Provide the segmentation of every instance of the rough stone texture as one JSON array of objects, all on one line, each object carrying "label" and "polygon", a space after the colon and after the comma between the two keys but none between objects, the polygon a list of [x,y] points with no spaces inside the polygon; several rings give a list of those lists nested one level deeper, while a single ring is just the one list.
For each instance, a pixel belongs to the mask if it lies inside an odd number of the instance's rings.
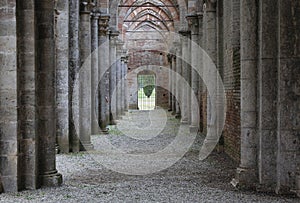
[{"label": "rough stone texture", "polygon": [[91,134],[94,135],[98,133],[99,132],[98,115],[98,75],[99,69],[98,71],[99,65],[99,52],[98,48],[99,44],[98,35],[98,22],[100,15],[100,14],[95,8],[92,15],[91,26],[91,45],[92,57],[91,84],[91,120]]},{"label": "rough stone texture", "polygon": [[69,108],[65,108],[69,106],[69,80],[69,63],[67,59],[69,58],[69,49],[68,45],[69,41],[69,1],[65,0],[63,1],[57,1],[56,6],[55,26],[56,46],[56,129],[57,143],[59,146],[59,151],[63,153],[69,153],[70,149],[69,148]]},{"label": "rough stone texture", "polygon": [[3,188],[5,192],[16,192],[18,189],[18,141],[17,130],[18,126],[17,119],[17,95],[17,38],[16,15],[16,1],[9,1],[11,2],[0,3],[0,17],[1,21],[0,28],[0,90],[0,115],[1,113],[0,122],[0,171],[2,179]]},{"label": "rough stone texture", "polygon": [[87,1],[82,1],[80,11],[80,24],[79,37],[80,59],[80,66],[78,82],[79,90],[79,130],[80,146],[80,150],[89,150],[93,149],[90,139],[92,123],[91,120],[92,116],[91,105],[91,90],[92,92],[91,83],[91,71],[92,67],[91,60],[91,11],[90,6]]},{"label": "rough stone texture", "polygon": [[70,152],[78,152],[80,144],[79,141],[79,89],[76,85],[76,79],[78,79],[78,75],[80,67],[79,39],[79,1],[75,0],[71,0],[69,3],[69,38],[70,36],[69,43],[69,126]]},{"label": "rough stone texture", "polygon": [[36,101],[37,109],[37,124],[38,146],[38,164],[39,182],[40,186],[59,186],[62,182],[62,176],[56,171],[55,150],[56,137],[55,108],[56,103],[55,90],[56,85],[55,72],[55,50],[54,21],[49,21],[48,17],[54,19],[54,2],[50,2],[46,0],[35,1],[36,9],[36,26],[37,30],[36,43],[37,50],[36,50],[38,61],[36,69],[37,71],[37,89],[36,93],[37,97]]},{"label": "rough stone texture", "polygon": [[17,11],[18,45],[18,98],[21,98],[18,100],[19,130],[19,137],[21,145],[20,152],[20,165],[25,166],[23,169],[19,169],[19,174],[21,174],[21,178],[19,178],[19,189],[37,189],[37,155],[36,144],[37,136],[35,128],[36,128],[36,100],[35,102],[36,81],[35,72],[36,74],[35,56],[36,52],[35,47],[35,23],[34,0],[31,1],[18,1]]}]

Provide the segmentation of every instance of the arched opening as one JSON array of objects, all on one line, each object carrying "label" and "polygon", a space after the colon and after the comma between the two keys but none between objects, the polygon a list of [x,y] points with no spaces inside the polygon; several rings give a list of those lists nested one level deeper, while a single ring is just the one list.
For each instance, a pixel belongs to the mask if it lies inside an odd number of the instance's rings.
[{"label": "arched opening", "polygon": [[156,78],[155,73],[154,73],[150,71],[143,71],[139,73],[137,78],[138,82],[138,95],[137,93],[138,99],[138,109],[141,110],[154,110],[156,106],[156,96],[157,92],[156,91]]}]

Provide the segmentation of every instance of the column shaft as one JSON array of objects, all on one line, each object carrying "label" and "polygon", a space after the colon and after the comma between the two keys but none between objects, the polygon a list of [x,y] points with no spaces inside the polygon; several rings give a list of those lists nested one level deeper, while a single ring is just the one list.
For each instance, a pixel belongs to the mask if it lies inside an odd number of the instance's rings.
[{"label": "column shaft", "polygon": [[79,0],[70,0],[69,3],[69,61],[69,128],[70,150],[72,152],[78,152],[80,144],[79,143],[79,88],[75,84],[76,79],[78,79],[78,75],[80,67],[79,41]]},{"label": "column shaft", "polygon": [[197,71],[199,63],[198,61],[201,53],[199,53],[199,49],[198,48],[199,44],[199,40],[198,36],[199,32],[198,23],[198,15],[190,15],[186,17],[188,19],[191,31],[191,59],[192,79],[191,83],[192,90],[192,94],[195,94],[195,99],[192,95],[191,98],[191,122],[190,131],[193,132],[197,133],[199,129],[199,102],[200,101],[196,100],[199,96],[199,76]]},{"label": "column shaft", "polygon": [[177,99],[176,106],[176,115],[175,117],[179,119],[181,118],[182,100],[182,90],[179,84],[180,79],[181,81],[182,71],[182,61],[181,56],[182,58],[182,51],[181,44],[180,42],[176,44],[176,74],[177,72],[176,79],[176,95]]},{"label": "column shaft", "polygon": [[[189,63],[190,53],[189,47],[190,39],[190,32],[188,31],[181,31],[180,34],[181,34],[182,46],[182,75],[188,84],[190,84],[191,79]],[[181,108],[182,106],[181,117],[181,122],[184,124],[189,124],[190,120],[190,110],[189,112],[190,106],[190,97],[189,99],[190,93],[190,88],[186,87],[184,88],[182,88],[182,103]]]},{"label": "column shaft", "polygon": [[56,138],[55,107],[56,103],[55,94],[56,81],[55,74],[55,47],[54,24],[54,20],[50,21],[49,19],[54,19],[54,1],[40,0],[35,0],[36,24],[37,28],[36,33],[36,44],[37,52],[36,52],[38,61],[36,69],[37,71],[37,85],[36,92],[37,98],[36,102],[37,108],[37,135],[39,136],[38,143],[38,167],[40,182],[41,186],[56,186],[62,184],[62,176],[56,171],[56,162],[55,158],[56,154],[55,150]]},{"label": "column shaft", "polygon": [[101,132],[105,134],[108,133],[107,124],[108,126],[108,113],[109,91],[107,88],[109,87],[109,69],[109,48],[108,29],[109,15],[102,14],[99,20],[99,75],[99,123],[101,131]]},{"label": "column shaft", "polygon": [[173,86],[172,82],[172,78],[173,80],[172,75],[172,54],[168,54],[167,58],[168,56],[169,68],[169,97],[168,101],[169,109],[167,110],[172,111],[172,84]]},{"label": "column shaft", "polygon": [[172,100],[172,114],[175,115],[176,115],[176,101],[177,103],[175,95],[176,93],[176,73],[175,75],[176,71],[176,56],[174,55],[172,55],[171,64],[172,62],[172,76],[171,74],[172,80],[172,96],[171,94]]},{"label": "column shaft", "polygon": [[98,36],[98,22],[100,14],[98,11],[95,11],[92,16],[91,27],[91,41],[92,59],[91,68],[92,66],[91,73],[91,117],[92,121],[91,125],[91,134],[94,135],[99,133],[98,114],[98,75],[99,69],[98,71],[99,63],[99,58],[98,47],[99,43]]},{"label": "column shaft", "polygon": [[80,20],[79,42],[80,44],[80,66],[81,64],[79,75],[79,126],[80,146],[80,150],[84,151],[93,149],[91,142],[91,111],[91,72],[92,68],[91,63],[91,12],[89,6],[89,4],[84,1],[81,3]]},{"label": "column shaft", "polygon": [[55,29],[56,41],[56,119],[56,129],[57,143],[59,147],[59,151],[63,153],[69,153],[69,106],[69,80],[68,82],[69,76],[69,64],[68,60],[66,60],[69,56],[69,47],[65,46],[69,39],[69,5],[68,0],[64,0],[62,1],[58,1],[56,7],[57,12],[56,19],[56,25]]},{"label": "column shaft", "polygon": [[256,100],[257,96],[257,35],[257,6],[256,1],[248,0],[242,0],[240,5],[241,23],[241,159],[240,168],[237,169],[237,180],[243,187],[254,187],[257,180],[257,131],[256,129],[257,125],[256,121],[257,115],[257,104]]},{"label": "column shaft", "polygon": [[124,111],[125,113],[128,112],[128,83],[127,79],[128,63],[128,56],[125,61],[124,68]]},{"label": "column shaft", "polygon": [[110,31],[110,123],[111,125],[115,125],[116,113],[116,97],[117,71],[117,63],[116,59],[117,55],[117,41],[119,34],[120,33],[116,31],[112,31],[111,33]]}]

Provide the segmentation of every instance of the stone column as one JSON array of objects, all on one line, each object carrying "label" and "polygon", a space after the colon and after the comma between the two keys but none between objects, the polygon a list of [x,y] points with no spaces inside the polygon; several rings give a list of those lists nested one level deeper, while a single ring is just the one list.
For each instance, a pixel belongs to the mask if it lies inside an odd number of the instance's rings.
[{"label": "stone column", "polygon": [[277,119],[276,114],[277,110],[276,106],[277,92],[277,71],[275,67],[277,67],[277,60],[278,52],[277,45],[277,29],[276,25],[278,21],[278,14],[277,9],[278,9],[276,1],[268,0],[261,0],[260,3],[259,36],[260,45],[259,50],[258,81],[258,93],[260,105],[258,111],[258,123],[259,145],[259,154],[258,158],[259,174],[259,184],[265,188],[269,188],[269,192],[274,191],[276,186],[276,151],[277,137],[276,133],[277,129]]},{"label": "stone column", "polygon": [[235,185],[239,184],[244,187],[254,187],[257,182],[257,144],[258,138],[256,129],[257,125],[256,121],[257,115],[257,85],[257,36],[257,18],[258,18],[256,1],[248,0],[241,0],[240,8],[241,18],[241,161],[240,166],[237,170],[237,177],[231,182]]},{"label": "stone column", "polygon": [[100,16],[100,12],[96,10],[95,9],[92,15],[91,28],[91,41],[92,59],[91,68],[92,66],[91,73],[91,120],[92,118],[91,134],[94,135],[99,133],[98,114],[98,75],[99,69],[98,71],[99,63],[99,55],[98,48],[99,44],[98,35],[98,21]]},{"label": "stone column", "polygon": [[202,99],[205,88],[205,85],[202,78],[203,74],[204,64],[203,65],[204,43],[204,32],[203,13],[203,9],[198,15],[198,25],[199,29],[198,34],[199,46],[200,52],[198,56],[198,61],[200,73],[199,82],[199,93],[198,97],[199,105],[199,128],[200,132],[203,132],[203,111],[202,113],[203,107],[203,99]]},{"label": "stone column", "polygon": [[181,117],[182,102],[181,104],[182,99],[181,97],[182,95],[182,89],[179,84],[180,84],[180,82],[182,74],[182,61],[181,56],[182,58],[182,52],[181,43],[179,42],[175,44],[176,50],[176,74],[177,72],[176,81],[176,94],[177,98],[176,107],[176,113],[175,117],[178,119],[182,118]]},{"label": "stone column", "polygon": [[79,72],[80,66],[79,42],[79,0],[70,0],[69,3],[69,126],[70,152],[79,152],[79,130],[78,132],[79,126],[79,88],[75,86],[75,82]]},{"label": "stone column", "polygon": [[111,125],[115,125],[116,124],[115,120],[116,114],[116,98],[113,98],[113,93],[116,97],[117,71],[117,59],[116,61],[117,53],[117,41],[119,34],[119,32],[117,31],[111,31],[110,34],[110,106],[110,123]]},{"label": "stone column", "polygon": [[[4,192],[18,192],[18,158],[19,154],[18,145],[18,121],[17,114],[18,116],[17,100],[18,96],[17,91],[17,39],[16,10],[16,1],[10,1],[10,3],[5,3],[0,5],[0,18],[1,22],[0,27],[1,32],[0,41],[0,56],[1,60],[0,65],[0,129],[1,132],[0,137],[1,148],[0,146],[0,156],[1,160],[0,165],[0,171]],[[34,62],[32,58],[29,57],[35,54],[31,52],[34,50],[28,50],[28,56],[29,60],[28,63],[33,63],[31,68],[29,65],[22,67],[24,75],[26,70],[28,70],[28,77],[31,77],[34,81]],[[30,45],[34,43],[32,38],[30,41],[31,35],[28,35],[28,42]],[[29,24],[23,24],[26,30],[32,28]],[[31,109],[30,104],[26,102],[27,109]],[[25,121],[29,119],[35,119],[34,118],[24,118]],[[19,39],[24,43],[25,39]],[[34,88],[30,91],[34,94]],[[21,57],[25,60],[25,56]],[[27,88],[31,88],[30,84]],[[34,137],[34,133],[30,136]],[[30,11],[28,17],[30,16]],[[32,12],[31,16],[33,16]]]},{"label": "stone column", "polygon": [[67,59],[69,58],[69,47],[65,45],[69,43],[69,0],[63,0],[61,1],[57,1],[56,10],[56,25],[55,29],[56,43],[56,129],[57,143],[59,147],[59,151],[63,153],[69,153],[70,150],[69,147],[69,99],[68,101],[69,95],[69,63]]},{"label": "stone column", "polygon": [[[36,72],[35,56],[36,52],[35,47],[35,19],[34,17],[35,13],[34,0],[27,1],[18,1],[17,12],[17,19],[18,57],[18,72],[17,76],[18,92],[18,106],[19,124],[18,128],[20,143],[19,164],[25,167],[19,171],[19,175],[21,176],[22,182],[18,189],[37,189],[37,169],[36,165],[37,161],[37,155],[36,151],[37,145],[37,136],[35,128],[36,124],[36,104],[35,97],[36,85],[35,70]],[[15,28],[8,20],[1,21],[3,25],[9,25],[9,28],[0,28],[2,30],[8,29],[8,33],[12,33]],[[15,61],[14,57],[4,57],[4,61],[9,61],[7,64],[12,66]],[[1,92],[0,94],[8,98],[10,102],[12,97],[11,94],[9,97]],[[7,54],[8,56],[12,54],[10,49]],[[11,191],[6,186],[5,187],[5,191]],[[13,182],[11,182],[11,187],[15,186]],[[7,104],[10,108],[11,104]],[[7,126],[11,126],[8,122]],[[13,104],[15,101],[11,100]],[[2,58],[2,52],[0,58]],[[3,70],[1,66],[0,70]],[[2,133],[3,129],[1,129]]]},{"label": "stone column", "polygon": [[124,111],[125,113],[128,112],[128,83],[127,78],[128,64],[129,56],[127,56],[124,62],[125,62],[124,65]]},{"label": "stone column", "polygon": [[81,64],[79,75],[79,126],[80,146],[80,150],[85,151],[92,150],[93,148],[91,141],[91,97],[91,69],[92,71],[91,62],[91,5],[86,1],[81,1],[80,18],[79,37],[80,59],[80,66]]},{"label": "stone column", "polygon": [[172,80],[172,115],[176,115],[176,111],[177,111],[176,107],[176,103],[177,103],[175,95],[176,91],[176,73],[175,75],[176,71],[176,56],[174,55],[172,55],[172,76],[171,74]]},{"label": "stone column", "polygon": [[55,158],[56,154],[55,148],[56,140],[55,106],[56,104],[55,89],[56,85],[55,70],[55,47],[54,24],[54,8],[55,4],[54,1],[42,0],[35,0],[36,10],[36,35],[36,53],[37,59],[36,70],[37,84],[36,93],[37,97],[36,101],[37,109],[37,135],[39,136],[38,141],[38,160],[39,182],[41,186],[59,186],[62,182],[62,176],[56,171],[56,162]]},{"label": "stone column", "polygon": [[100,16],[99,23],[99,74],[99,122],[100,128],[102,133],[107,134],[108,132],[107,126],[108,124],[108,116],[107,118],[108,110],[109,95],[109,91],[107,88],[109,85],[109,75],[107,71],[109,71],[109,49],[108,28],[108,24],[110,17],[110,16],[106,14],[103,14]]},{"label": "stone column", "polygon": [[121,73],[121,68],[122,64],[121,59],[123,52],[122,53],[124,43],[120,41],[118,41],[117,46],[117,88],[117,102],[117,112],[116,110],[117,119],[120,119],[121,115],[121,86],[120,84],[122,76]]},{"label": "stone column", "polygon": [[121,58],[121,78],[120,83],[121,83],[119,87],[120,87],[121,91],[121,95],[119,96],[121,96],[120,100],[121,106],[121,115],[124,115],[125,111],[124,112],[125,107],[124,103],[125,99],[125,85],[124,80],[125,66],[126,56],[124,54],[124,49],[123,52],[123,56]]},{"label": "stone column", "polygon": [[[199,95],[199,77],[198,72],[194,69],[199,69],[198,64],[199,66],[199,60],[200,54],[198,50],[199,42],[198,33],[199,35],[198,19],[198,15],[195,14],[193,15],[186,16],[189,23],[189,26],[191,30],[191,59],[192,85],[191,85],[193,93],[194,94],[197,99]],[[200,118],[199,111],[199,101],[192,98],[191,96],[191,122],[190,131],[194,133],[197,133],[199,129],[199,116]]]},{"label": "stone column", "polygon": [[[190,55],[189,45],[190,41],[190,31],[180,31],[182,44],[182,75],[188,84],[190,84],[191,80],[190,69],[189,65],[190,65],[189,61]],[[182,89],[182,102],[181,109],[182,107],[181,116],[181,123],[184,124],[189,124],[190,122],[190,97],[189,99],[190,93],[190,89],[187,87]]]},{"label": "stone column", "polygon": [[277,71],[278,76],[277,107],[277,148],[277,180],[276,193],[283,194],[287,194],[296,189],[296,193],[300,194],[300,179],[299,175],[300,169],[300,25],[300,4],[299,0],[289,0],[291,1],[278,0],[278,11],[279,15],[278,22],[278,48],[279,50],[277,64],[278,64]]},{"label": "stone column", "polygon": [[168,103],[169,107],[168,111],[172,111],[172,54],[168,54],[167,56],[169,65],[169,98]]}]

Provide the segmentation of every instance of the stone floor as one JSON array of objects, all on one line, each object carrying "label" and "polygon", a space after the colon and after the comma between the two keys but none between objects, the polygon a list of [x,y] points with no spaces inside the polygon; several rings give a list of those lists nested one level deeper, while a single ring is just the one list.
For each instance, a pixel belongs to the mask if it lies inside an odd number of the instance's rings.
[{"label": "stone floor", "polygon": [[[193,146],[189,147],[189,151],[182,157],[180,146],[188,145],[186,140],[190,141],[194,137],[187,133],[187,126],[180,126],[179,121],[173,118],[170,114],[160,110],[149,112],[129,112],[118,124],[118,128],[111,126],[110,135],[93,136],[92,140],[95,147],[95,151],[87,153],[70,154],[57,156],[57,167],[64,178],[64,184],[57,188],[45,188],[34,191],[25,191],[13,194],[0,194],[0,202],[116,202],[271,202],[299,202],[299,199],[291,197],[282,197],[272,194],[268,194],[238,191],[232,187],[229,183],[234,174],[237,165],[229,159],[226,155],[214,152],[204,161],[198,161],[198,153],[203,137],[197,136]],[[163,151],[166,147],[174,145],[171,151]],[[180,160],[174,164],[169,164],[168,160],[176,160]],[[172,165],[161,171],[155,171],[168,165]],[[176,139],[183,135],[187,139]],[[165,152],[151,156],[159,151]],[[131,175],[133,174],[144,174],[142,175]]]}]

